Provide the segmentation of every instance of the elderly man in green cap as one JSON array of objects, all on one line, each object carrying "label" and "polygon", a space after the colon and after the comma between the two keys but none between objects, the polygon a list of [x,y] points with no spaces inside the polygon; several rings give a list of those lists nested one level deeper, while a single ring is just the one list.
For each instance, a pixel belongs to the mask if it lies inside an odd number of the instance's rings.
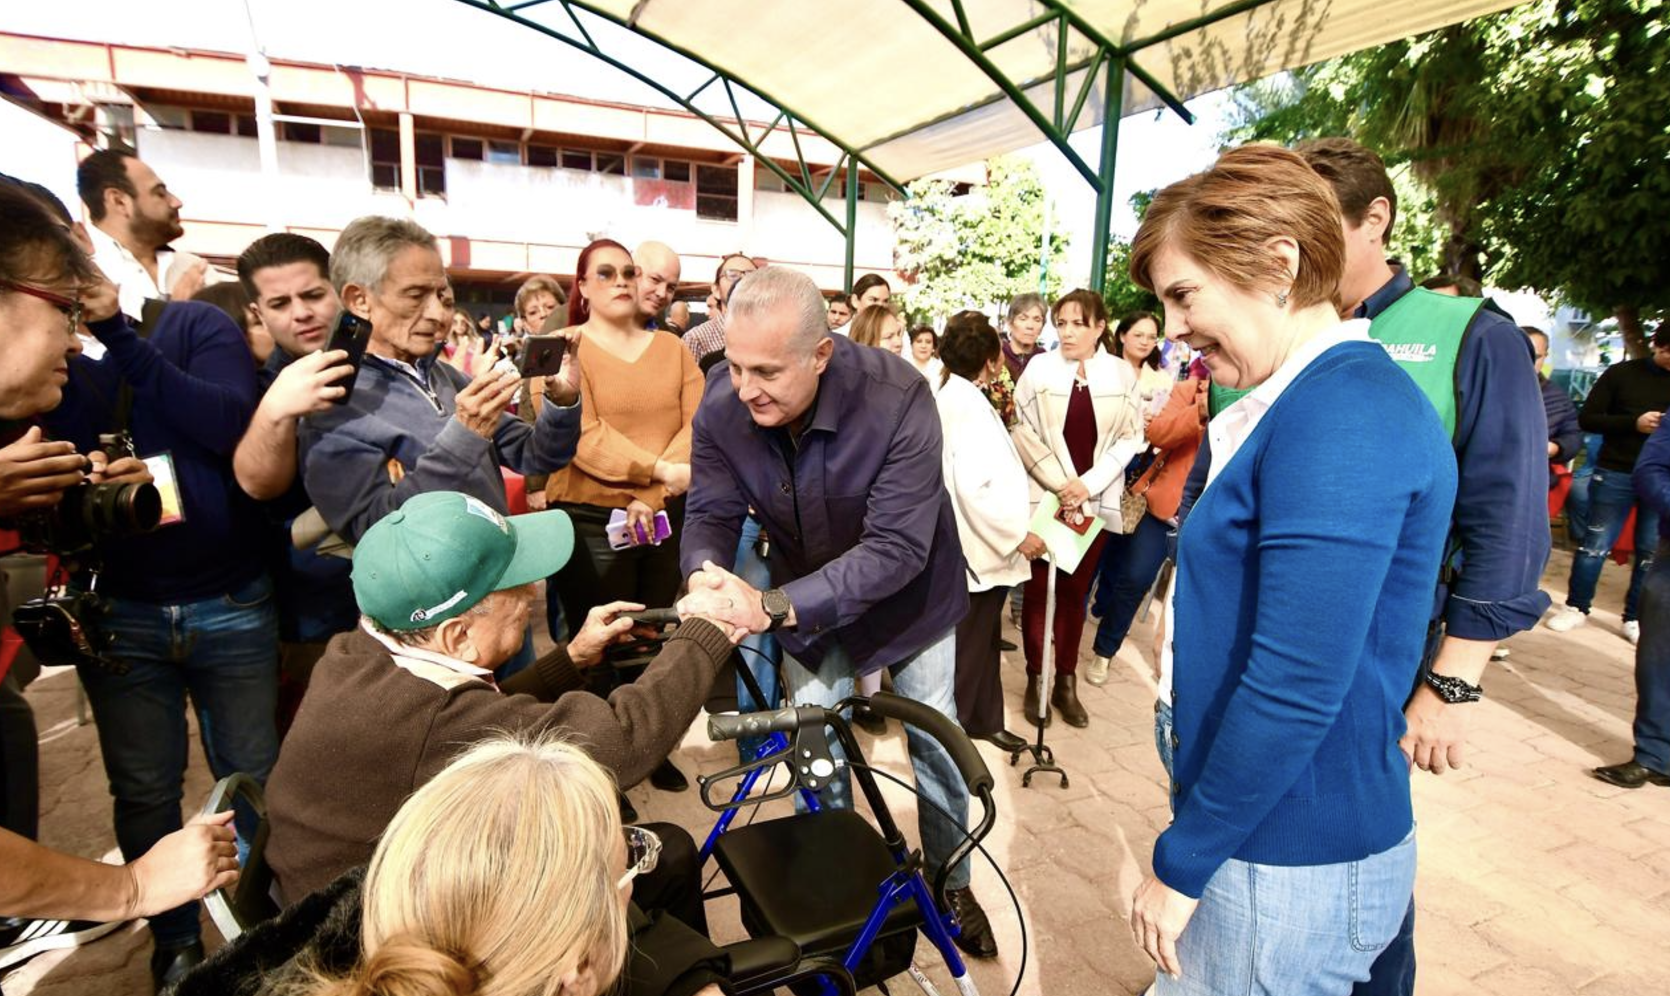
[{"label": "elderly man in green cap", "polygon": [[[293,902],[370,859],[378,838],[405,798],[441,770],[458,752],[493,731],[561,730],[628,787],[645,777],[679,742],[702,706],[733,645],[731,629],[709,620],[705,603],[686,603],[684,620],[640,679],[602,698],[581,689],[577,669],[600,662],[605,645],[626,634],[633,623],[621,614],[643,607],[617,601],[595,609],[572,641],[499,687],[492,672],[521,646],[535,582],[561,569],[573,547],[573,531],[565,512],[551,511],[507,518],[476,498],[454,492],[421,493],[367,530],[356,548],[351,578],[363,616],[359,630],[335,636],[321,659],[266,787],[271,830],[266,854],[286,902]],[[666,908],[701,930],[699,889]],[[670,827],[681,842],[664,838],[663,864],[690,838]]]}]

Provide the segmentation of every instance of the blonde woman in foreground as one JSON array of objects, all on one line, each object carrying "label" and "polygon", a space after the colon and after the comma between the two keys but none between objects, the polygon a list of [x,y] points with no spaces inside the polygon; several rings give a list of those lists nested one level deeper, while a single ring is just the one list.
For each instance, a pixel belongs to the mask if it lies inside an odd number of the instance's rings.
[{"label": "blonde woman in foreground", "polygon": [[315,902],[320,923],[300,951],[281,951],[284,932],[257,927],[183,981],[178,993],[258,993],[275,996],[595,996],[609,990],[622,970],[628,946],[628,898],[633,877],[654,867],[659,841],[642,829],[621,826],[613,778],[577,748],[561,741],[502,738],[470,748],[406,801],[383,836],[362,882],[353,873],[287,910],[278,926]]}]

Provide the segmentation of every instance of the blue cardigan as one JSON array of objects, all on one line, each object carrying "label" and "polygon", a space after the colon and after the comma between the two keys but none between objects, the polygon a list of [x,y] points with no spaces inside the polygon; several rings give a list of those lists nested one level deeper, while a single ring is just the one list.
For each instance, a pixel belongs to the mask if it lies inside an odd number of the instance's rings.
[{"label": "blue cardigan", "polygon": [[1326,351],[1291,383],[1195,504],[1179,536],[1174,649],[1175,821],[1156,843],[1153,865],[1160,880],[1194,898],[1227,858],[1291,867],[1359,860],[1398,844],[1412,826],[1408,765],[1397,744],[1406,727],[1402,712],[1421,654],[1456,487],[1455,453],[1430,403],[1377,344],[1345,342]]}]

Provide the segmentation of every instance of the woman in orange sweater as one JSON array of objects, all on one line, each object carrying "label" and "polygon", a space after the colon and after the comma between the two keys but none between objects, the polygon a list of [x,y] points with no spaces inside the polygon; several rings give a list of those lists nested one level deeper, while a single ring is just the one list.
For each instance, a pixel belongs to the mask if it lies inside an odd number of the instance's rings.
[{"label": "woman in orange sweater", "polygon": [[1146,430],[1149,443],[1160,452],[1148,469],[1130,488],[1147,499],[1147,511],[1136,530],[1128,535],[1110,534],[1099,567],[1099,580],[1091,612],[1100,618],[1094,642],[1094,656],[1084,676],[1089,684],[1100,686],[1107,682],[1110,658],[1117,653],[1149,588],[1153,585],[1165,556],[1167,535],[1174,525],[1183,487],[1195,459],[1205,425],[1209,381],[1201,364],[1191,370],[1191,377],[1173,388],[1163,410],[1152,418]]},{"label": "woman in orange sweater", "polygon": [[[575,528],[575,551],[567,566],[554,578],[554,592],[570,627],[578,630],[594,607],[613,601],[631,601],[650,606],[671,606],[679,589],[678,540],[684,493],[690,482],[691,423],[702,394],[703,380],[693,358],[674,334],[643,329],[637,322],[637,268],[626,248],[610,240],[597,240],[581,252],[567,312],[581,370],[581,435],[573,462],[550,476],[546,491],[549,507],[567,510]],[[626,510],[629,533],[653,538],[656,512],[666,511],[674,534],[658,544],[645,542],[613,550],[605,528],[616,509]]]}]

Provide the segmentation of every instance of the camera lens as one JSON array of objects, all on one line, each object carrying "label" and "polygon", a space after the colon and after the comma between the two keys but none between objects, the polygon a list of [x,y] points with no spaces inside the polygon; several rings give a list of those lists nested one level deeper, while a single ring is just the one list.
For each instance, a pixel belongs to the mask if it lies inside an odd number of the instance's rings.
[{"label": "camera lens", "polygon": [[162,509],[160,491],[152,484],[99,484],[88,487],[81,503],[81,517],[87,535],[94,538],[127,536],[149,531],[159,524]]}]

